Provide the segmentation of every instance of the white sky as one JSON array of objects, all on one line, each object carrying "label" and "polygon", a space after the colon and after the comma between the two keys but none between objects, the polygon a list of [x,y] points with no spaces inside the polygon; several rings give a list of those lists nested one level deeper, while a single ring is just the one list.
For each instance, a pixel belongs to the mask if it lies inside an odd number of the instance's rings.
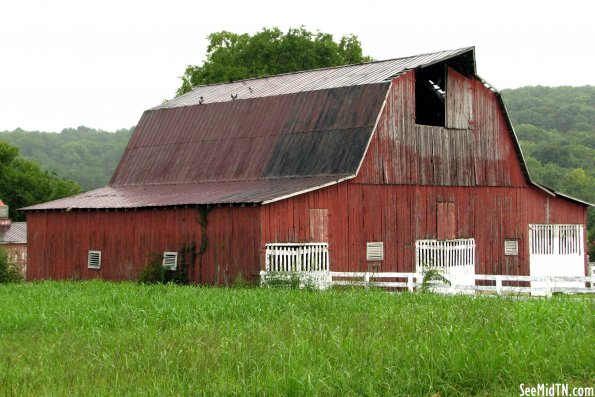
[{"label": "white sky", "polygon": [[203,61],[209,33],[223,30],[254,33],[265,27],[277,26],[283,30],[304,25],[308,30],[332,33],[337,41],[344,34],[355,33],[361,41],[365,53],[379,60],[476,45],[477,73],[499,89],[533,85],[595,85],[595,23],[587,0],[548,1],[508,0],[491,1],[471,0],[347,1],[301,0],[292,2],[251,0],[237,1],[146,0],[142,1],[114,0],[91,1],[73,0],[0,0],[0,131],[21,128],[27,130],[57,131],[81,125],[111,131],[136,125],[143,111],[173,96],[180,83],[179,78],[188,64],[199,64]]}]

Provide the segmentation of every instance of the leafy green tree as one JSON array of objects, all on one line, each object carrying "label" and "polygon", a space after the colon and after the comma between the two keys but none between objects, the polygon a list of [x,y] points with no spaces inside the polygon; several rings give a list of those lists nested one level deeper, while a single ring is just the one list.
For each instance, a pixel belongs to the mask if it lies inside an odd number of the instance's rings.
[{"label": "leafy green tree", "polygon": [[25,216],[22,212],[15,211],[19,208],[80,193],[82,189],[76,182],[60,178],[56,175],[44,170],[36,163],[18,156],[18,149],[0,140],[0,197],[10,208],[10,217],[14,220],[23,220]]},{"label": "leafy green tree", "polygon": [[191,91],[194,86],[214,83],[227,82],[249,78],[327,67],[366,62],[372,60],[369,56],[363,56],[360,40],[354,35],[344,35],[337,43],[331,34],[320,32],[313,33],[303,27],[291,28],[285,34],[278,28],[265,28],[252,36],[248,34],[238,34],[226,31],[215,32],[208,36],[209,43],[206,54],[206,60],[201,66],[189,65],[181,79],[183,84],[177,91],[178,95]]}]

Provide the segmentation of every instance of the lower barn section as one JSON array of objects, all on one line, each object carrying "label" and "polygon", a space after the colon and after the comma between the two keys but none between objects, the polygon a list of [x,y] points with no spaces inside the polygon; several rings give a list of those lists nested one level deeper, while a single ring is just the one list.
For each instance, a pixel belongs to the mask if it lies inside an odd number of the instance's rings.
[{"label": "lower barn section", "polygon": [[[32,212],[28,214],[29,230],[29,264],[27,270],[27,279],[86,279],[99,278],[109,280],[135,280],[141,269],[149,263],[153,254],[160,256],[165,252],[185,253],[193,244],[196,252],[195,260],[189,271],[190,280],[195,283],[226,284],[233,282],[240,274],[245,278],[256,278],[259,270],[259,230],[255,223],[258,207],[214,207],[206,216],[206,225],[201,225],[201,214],[198,208],[177,208],[113,211]],[[89,268],[89,251],[100,252],[100,268]],[[200,256],[201,244],[204,253]],[[191,255],[185,255],[188,261]]]},{"label": "lower barn section", "polygon": [[[170,262],[177,252],[180,259],[191,263],[188,276],[191,282],[217,285],[233,283],[240,274],[245,279],[255,280],[266,261],[265,249],[267,244],[322,243],[328,252],[329,271],[416,272],[416,244],[421,241],[473,240],[473,257],[464,263],[473,265],[476,274],[530,275],[532,255],[529,234],[531,225],[563,224],[576,226],[583,231],[586,223],[586,206],[564,198],[551,196],[535,187],[447,187],[392,185],[373,185],[344,182],[338,184],[268,204],[252,206],[214,206],[203,219],[207,207],[139,209],[135,210],[48,211],[29,212],[29,259],[27,279],[82,279],[133,280],[149,262],[153,253],[159,256],[166,252]],[[583,249],[574,253],[573,266],[586,267],[586,256]],[[584,247],[585,235],[577,232],[572,239],[581,241],[580,246]],[[100,260],[100,267],[89,263],[91,250],[94,262]],[[195,257],[187,255],[189,247],[194,247]]]},{"label": "lower barn section", "polygon": [[[344,183],[263,206],[261,216],[263,241],[267,243],[306,242],[328,242],[331,271],[355,271],[416,272],[416,242],[423,240],[439,240],[474,239],[475,251],[474,261],[476,274],[530,275],[529,227],[533,224],[571,224],[586,227],[586,206],[561,197],[554,197],[535,187],[448,187]],[[383,250],[381,259],[370,257],[370,247],[380,246]],[[579,261],[586,265],[586,256],[583,249]]]}]

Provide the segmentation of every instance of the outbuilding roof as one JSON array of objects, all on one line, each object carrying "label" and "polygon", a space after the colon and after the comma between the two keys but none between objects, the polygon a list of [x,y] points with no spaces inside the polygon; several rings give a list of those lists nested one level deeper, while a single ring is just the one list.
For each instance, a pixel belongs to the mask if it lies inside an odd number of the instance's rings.
[{"label": "outbuilding roof", "polygon": [[13,222],[8,226],[0,226],[0,244],[27,244],[27,222]]}]

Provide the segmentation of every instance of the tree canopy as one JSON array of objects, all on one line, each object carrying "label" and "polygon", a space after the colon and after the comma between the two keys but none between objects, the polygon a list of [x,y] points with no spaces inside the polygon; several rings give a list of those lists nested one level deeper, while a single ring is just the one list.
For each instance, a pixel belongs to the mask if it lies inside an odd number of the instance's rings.
[{"label": "tree canopy", "polygon": [[63,179],[52,173],[42,170],[36,162],[19,157],[17,148],[12,146],[6,142],[0,140],[0,198],[9,206],[10,216],[13,220],[24,220],[24,213],[15,211],[19,208],[72,195],[82,192],[82,188],[75,182]]},{"label": "tree canopy", "polygon": [[303,27],[291,28],[285,34],[278,28],[265,28],[253,35],[232,33],[227,31],[214,32],[207,37],[209,43],[206,53],[206,59],[202,65],[189,65],[181,78],[182,84],[177,91],[177,95],[181,95],[192,90],[194,86],[214,83],[229,82],[249,78],[327,67],[366,62],[373,59],[364,55],[360,43],[356,35],[343,35],[337,43],[331,34],[318,31],[314,34]]}]

